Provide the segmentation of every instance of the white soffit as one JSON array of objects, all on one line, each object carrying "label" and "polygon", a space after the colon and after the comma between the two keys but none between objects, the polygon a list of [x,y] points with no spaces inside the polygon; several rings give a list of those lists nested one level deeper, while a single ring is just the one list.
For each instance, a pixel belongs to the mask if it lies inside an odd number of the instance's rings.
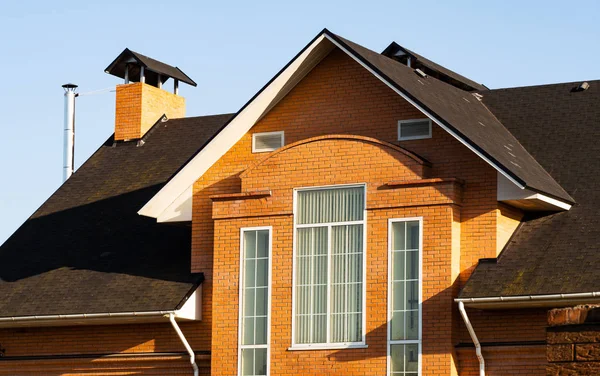
[{"label": "white soffit", "polygon": [[269,83],[262,90],[255,98],[251,99],[241,111],[197,154],[147,203],[137,213],[141,215],[156,218],[160,221],[191,221],[191,204],[192,188],[195,181],[201,176],[216,162],[271,109],[326,56],[336,47],[322,34],[311,43],[285,68]]},{"label": "white soffit", "polygon": [[573,206],[563,202],[547,196],[543,194],[532,191],[526,188],[522,189],[518,187],[512,182],[505,178],[502,174],[498,173],[497,180],[497,200],[527,211],[563,211],[568,210]]}]

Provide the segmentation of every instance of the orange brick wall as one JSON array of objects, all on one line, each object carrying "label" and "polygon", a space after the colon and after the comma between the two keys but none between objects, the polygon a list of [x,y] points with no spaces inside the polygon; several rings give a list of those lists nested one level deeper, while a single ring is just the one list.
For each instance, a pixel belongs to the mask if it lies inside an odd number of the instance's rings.
[{"label": "orange brick wall", "polygon": [[[206,273],[203,319],[211,323],[213,338],[219,338],[218,345],[213,341],[213,372],[226,375],[237,363],[237,274],[239,270],[239,226],[280,223],[291,233],[289,199],[281,199],[277,192],[279,181],[301,184],[289,177],[296,175],[288,169],[279,168],[295,161],[292,157],[270,165],[266,161],[261,173],[252,178],[257,162],[265,158],[266,153],[252,154],[251,149],[251,135],[258,132],[285,131],[286,145],[320,136],[345,134],[368,137],[400,146],[431,162],[431,167],[424,166],[421,173],[424,178],[458,178],[466,182],[460,193],[460,206],[456,205],[448,212],[447,255],[447,266],[434,258],[430,264],[440,274],[436,293],[429,297],[425,306],[442,307],[440,315],[426,320],[432,326],[424,332],[424,345],[428,335],[435,335],[441,349],[427,350],[423,355],[430,357],[424,374],[452,374],[456,361],[452,348],[459,341],[461,325],[452,298],[470,274],[480,257],[496,257],[499,237],[509,233],[511,222],[498,232],[498,223],[511,216],[501,214],[496,197],[496,171],[440,128],[433,124],[432,139],[397,142],[397,120],[424,118],[421,113],[340,51],[334,50],[194,184],[192,267],[194,271]],[[282,359],[276,366],[283,374],[291,371],[284,366],[293,364],[302,372],[318,372],[302,368],[312,365],[318,369],[335,369],[339,363],[359,374],[363,363],[378,368],[386,362],[374,354],[383,345],[369,340],[369,350],[334,351],[335,357],[345,362],[323,361],[332,358],[332,352],[297,351],[274,353],[273,360]],[[327,182],[361,182],[360,170],[368,170],[377,176],[379,161],[374,158],[355,159],[354,168],[325,178]],[[210,196],[261,189],[273,189],[273,197],[256,200],[234,200],[234,204],[215,204],[214,213]],[[262,207],[261,216],[272,215],[278,216],[243,220],[238,213]],[[291,330],[291,312],[282,311],[276,320],[281,320],[281,330]],[[307,179],[304,185],[322,184],[312,169],[303,172]],[[274,336],[272,341],[278,341],[281,349],[289,347],[291,339],[282,332],[282,337]],[[350,147],[340,153],[334,165],[340,160],[353,158],[354,148]],[[281,298],[291,299],[291,286],[281,287]],[[322,155],[314,164],[330,167]],[[407,174],[396,176],[395,180],[414,178]],[[268,214],[264,212],[267,201],[273,210]],[[296,165],[296,169],[306,169],[310,164]],[[232,322],[225,323],[228,313]],[[382,202],[382,210],[389,204]],[[225,250],[226,258],[219,258]],[[221,355],[228,348],[227,356]],[[453,257],[458,251],[461,257]],[[358,361],[363,355],[365,362]]]},{"label": "orange brick wall", "polygon": [[[0,347],[5,348],[4,358],[0,358],[0,375],[39,375],[42,368],[44,375],[122,375],[139,374],[170,375],[190,375],[192,369],[185,348],[166,317],[164,323],[111,325],[32,328],[0,329]],[[211,350],[207,346],[209,339],[203,336],[200,323],[180,323],[180,327],[194,350],[198,352]],[[206,355],[199,355],[198,363],[206,376],[210,373],[210,357]],[[153,357],[150,353],[180,353],[184,355]],[[21,357],[35,357],[48,359],[30,360],[12,360]],[[115,358],[114,354],[131,355]],[[76,356],[85,356],[90,358],[78,359]]]},{"label": "orange brick wall", "polygon": [[169,118],[180,118],[185,116],[185,99],[182,97],[144,83],[130,83],[132,84],[117,85],[116,94],[115,127],[115,140],[127,140],[140,138],[159,120],[162,115],[166,115]]}]

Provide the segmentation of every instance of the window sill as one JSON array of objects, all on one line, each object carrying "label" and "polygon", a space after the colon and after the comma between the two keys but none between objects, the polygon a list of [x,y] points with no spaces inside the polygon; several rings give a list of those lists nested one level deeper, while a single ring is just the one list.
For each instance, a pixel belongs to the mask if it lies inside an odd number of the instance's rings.
[{"label": "window sill", "polygon": [[359,343],[360,344],[340,344],[324,345],[302,346],[292,346],[287,349],[289,351],[301,351],[324,350],[329,350],[352,349],[364,349],[368,348],[368,345]]}]

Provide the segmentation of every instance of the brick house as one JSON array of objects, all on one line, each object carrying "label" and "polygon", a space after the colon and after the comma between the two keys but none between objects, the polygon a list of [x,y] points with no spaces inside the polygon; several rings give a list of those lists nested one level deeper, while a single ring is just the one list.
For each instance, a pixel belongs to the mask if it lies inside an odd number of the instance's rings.
[{"label": "brick house", "polygon": [[[185,118],[185,100],[177,94],[177,83],[196,84],[180,70],[126,49],[106,70],[126,81],[117,87],[115,132],[0,248],[0,375],[194,375],[480,375],[542,374],[562,371],[563,363],[548,363],[551,353],[569,353],[577,344],[546,344],[556,330],[547,331],[547,310],[597,302],[600,296],[599,222],[596,185],[600,105],[600,81],[491,90],[394,43],[378,54],[324,29],[237,113]],[[168,78],[175,82],[175,94],[163,89]]]}]

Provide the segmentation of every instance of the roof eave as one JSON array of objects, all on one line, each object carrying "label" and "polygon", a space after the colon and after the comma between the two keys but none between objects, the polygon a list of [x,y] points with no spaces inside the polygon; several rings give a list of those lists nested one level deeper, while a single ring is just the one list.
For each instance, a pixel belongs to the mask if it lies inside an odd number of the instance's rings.
[{"label": "roof eave", "polygon": [[581,304],[596,303],[600,302],[600,292],[584,292],[580,293],[574,293],[535,295],[503,296],[479,297],[473,298],[465,297],[453,299],[457,303],[461,302],[466,306],[471,308],[484,309],[544,308],[554,308],[570,306]]}]

